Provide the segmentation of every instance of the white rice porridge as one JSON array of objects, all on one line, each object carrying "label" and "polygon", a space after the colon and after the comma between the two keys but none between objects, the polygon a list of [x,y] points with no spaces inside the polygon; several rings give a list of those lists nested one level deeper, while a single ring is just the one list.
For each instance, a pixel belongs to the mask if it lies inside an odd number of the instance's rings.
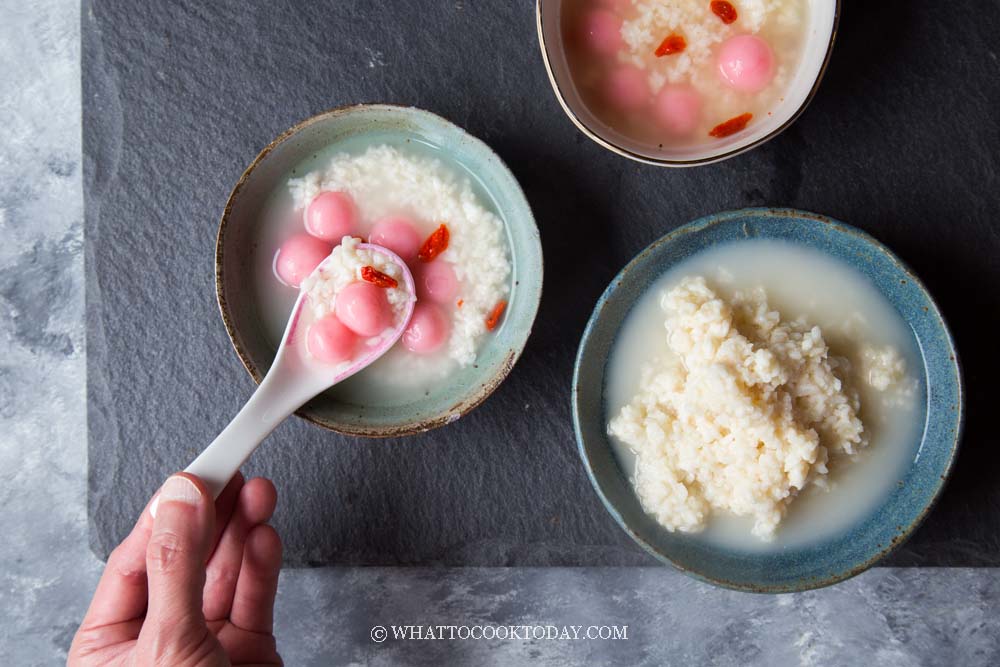
[{"label": "white rice porridge", "polygon": [[[444,342],[435,349],[411,353],[403,339],[369,367],[329,390],[335,400],[363,407],[396,406],[427,398],[476,364],[479,351],[494,333],[488,327],[488,321],[502,327],[504,317],[492,318],[511,297],[511,263],[507,231],[487,187],[470,172],[431,145],[410,139],[377,145],[349,137],[335,146],[318,152],[293,170],[284,187],[275,191],[264,205],[253,260],[253,282],[261,325],[267,338],[278,345],[298,291],[278,275],[278,255],[289,240],[306,235],[305,212],[320,192],[342,192],[353,201],[353,227],[348,236],[334,251],[345,269],[321,281],[305,279],[304,289],[323,291],[315,294],[321,301],[359,277],[358,269],[368,261],[357,248],[357,240],[369,239],[375,224],[387,218],[405,219],[422,243],[444,224],[449,233],[448,247],[429,263],[415,258],[406,260],[417,284],[417,297],[439,311],[445,320]],[[428,267],[446,266],[454,273],[455,298],[431,297],[420,277]],[[370,257],[373,267],[395,278],[395,268],[384,264],[377,253]]]},{"label": "white rice porridge", "polygon": [[[723,123],[745,117],[738,129],[758,122],[778,108],[800,65],[806,40],[810,0],[731,0],[737,18],[728,24],[712,11],[709,0],[565,0],[562,7],[569,70],[580,97],[599,120],[631,140],[647,145],[649,150],[681,146],[695,146],[713,142],[741,129],[720,130]],[[764,86],[751,92],[726,85],[720,76],[719,54],[729,39],[753,35],[768,45],[773,56],[773,71]],[[696,121],[683,121],[684,131],[665,130],[657,113],[684,114],[676,106],[672,112],[657,112],[657,94],[668,84],[683,88],[690,85],[699,101]],[[596,54],[579,45],[581,28],[594,10],[612,12],[620,23],[620,44],[613,54]],[[648,102],[622,102],[621,88],[610,88],[611,73],[624,67],[638,68],[648,84]],[[681,39],[681,50],[667,54],[657,52],[666,39]]]},{"label": "white rice porridge", "polygon": [[[657,290],[659,303],[638,307],[641,322],[627,325],[611,361],[608,433],[634,455],[632,482],[644,509],[668,530],[695,533],[740,519],[745,531],[764,543],[772,541],[793,504],[813,509],[798,520],[799,536],[821,533],[825,527],[800,525],[820,520],[834,526],[866,508],[839,494],[833,506],[818,506],[823,495],[844,482],[858,503],[873,502],[885,491],[876,486],[895,475],[913,445],[919,384],[911,374],[900,344],[874,338],[869,320],[857,310],[848,316],[819,307],[808,289],[827,289],[822,302],[839,303],[837,285],[810,253],[763,242],[750,242],[703,253],[697,268],[717,267],[712,280],[687,272]],[[812,268],[815,278],[777,283],[781,265]],[[785,319],[770,302],[771,289],[783,304],[798,303],[795,316]],[[852,301],[866,307],[866,315],[883,316],[857,295]],[[734,266],[742,279],[738,283],[721,267]],[[848,356],[832,352],[827,333]],[[766,288],[744,279],[757,272]],[[858,466],[862,471],[857,485],[848,478]],[[867,452],[873,440],[879,444],[874,458]],[[740,542],[725,534],[721,542]],[[761,272],[769,264],[770,276]]]},{"label": "white rice porridge", "polygon": [[[440,258],[451,263],[460,282],[461,307],[452,309],[452,329],[447,344],[448,357],[461,367],[474,363],[480,342],[487,332],[485,321],[495,305],[509,295],[510,264],[502,220],[479,202],[470,184],[436,159],[406,154],[395,147],[385,145],[370,148],[361,154],[337,154],[325,170],[313,171],[300,178],[290,180],[288,185],[295,208],[303,208],[322,190],[342,191],[351,195],[357,207],[363,231],[369,229],[377,220],[390,215],[406,214],[424,225],[425,236],[441,223],[447,224],[451,242]],[[424,373],[433,372],[436,362],[406,354],[407,363],[393,364],[395,371],[402,370],[399,366]]]}]

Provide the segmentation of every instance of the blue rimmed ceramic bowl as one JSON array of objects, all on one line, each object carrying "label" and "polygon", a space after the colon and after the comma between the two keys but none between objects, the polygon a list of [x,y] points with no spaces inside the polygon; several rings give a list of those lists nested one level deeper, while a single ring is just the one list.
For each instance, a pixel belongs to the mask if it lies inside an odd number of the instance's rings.
[{"label": "blue rimmed ceramic bowl", "polygon": [[[575,366],[572,393],[574,423],[580,455],[594,488],[615,520],[639,545],[656,558],[708,583],[746,591],[779,593],[818,588],[850,578],[875,564],[907,539],[927,515],[944,486],[956,456],[964,419],[964,397],[961,374],[954,342],[936,304],[918,278],[891,251],[864,232],[824,216],[787,209],[749,209],[708,216],[677,229],[646,248],[621,271],[600,298],[583,335]],[[748,239],[772,239],[808,246],[845,263],[866,276],[895,308],[912,330],[922,359],[927,400],[926,419],[916,457],[879,506],[859,522],[835,536],[801,546],[788,546],[776,551],[739,551],[668,531],[644,512],[626,473],[619,464],[606,431],[608,417],[604,394],[607,361],[625,318],[644,292],[673,265],[712,246]]]},{"label": "blue rimmed ceramic bowl", "polygon": [[404,405],[377,407],[342,402],[328,394],[322,394],[295,413],[299,416],[338,433],[371,437],[390,437],[414,434],[451,423],[483,402],[509,374],[527,342],[541,298],[543,263],[539,233],[531,211],[518,182],[500,158],[484,143],[438,115],[415,108],[381,104],[363,104],[334,109],[309,118],[289,129],[265,147],[251,163],[233,189],[221,218],[216,245],[216,288],[222,319],[238,356],[255,381],[259,383],[273,362],[277,344],[266,335],[252,283],[253,259],[263,224],[261,214],[269,197],[303,166],[330,149],[361,150],[371,145],[416,143],[464,174],[482,201],[503,221],[511,257],[512,272],[509,304],[499,327],[483,342],[474,365],[457,370],[442,388]]}]

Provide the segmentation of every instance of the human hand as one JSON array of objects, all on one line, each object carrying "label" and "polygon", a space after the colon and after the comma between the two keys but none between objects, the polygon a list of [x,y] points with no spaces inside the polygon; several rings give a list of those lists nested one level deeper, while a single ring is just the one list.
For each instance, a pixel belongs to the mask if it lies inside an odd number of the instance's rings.
[{"label": "human hand", "polygon": [[258,477],[247,482],[238,473],[213,504],[206,486],[195,476],[181,472],[169,478],[143,512],[129,536],[112,552],[86,615],[72,643],[68,659],[69,666],[112,665],[166,665],[186,667],[214,667],[224,665],[282,665],[273,636],[273,608],[282,556],[282,544],[275,530],[267,524],[276,506],[276,492],[272,482]]}]

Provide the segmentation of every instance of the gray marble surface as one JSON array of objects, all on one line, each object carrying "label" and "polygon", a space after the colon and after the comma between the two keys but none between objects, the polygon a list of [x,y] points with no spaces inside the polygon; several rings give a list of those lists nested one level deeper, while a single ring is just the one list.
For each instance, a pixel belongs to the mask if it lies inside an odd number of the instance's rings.
[{"label": "gray marble surface", "polygon": [[[876,569],[830,589],[784,596],[753,596],[714,589],[665,568],[591,569],[462,569],[330,568],[284,571],[279,592],[276,635],[288,665],[369,664],[539,664],[882,665],[1000,665],[1000,571],[993,569]],[[71,0],[0,1],[0,357],[0,501],[4,538],[0,543],[0,650],[4,666],[48,665],[61,663],[102,566],[87,547],[81,163],[80,130],[79,7]],[[628,625],[627,639],[617,641],[528,639],[371,641],[371,627],[397,625]]]}]

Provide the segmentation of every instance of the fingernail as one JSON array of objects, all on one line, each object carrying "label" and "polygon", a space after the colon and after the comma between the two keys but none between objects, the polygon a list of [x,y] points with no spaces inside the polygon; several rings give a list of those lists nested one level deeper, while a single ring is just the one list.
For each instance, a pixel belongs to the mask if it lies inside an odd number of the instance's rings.
[{"label": "fingernail", "polygon": [[150,515],[155,518],[158,506],[161,501],[168,502],[179,502],[195,506],[199,504],[201,500],[201,493],[197,486],[187,478],[179,475],[176,475],[169,478],[163,485],[159,493],[150,505]]}]

